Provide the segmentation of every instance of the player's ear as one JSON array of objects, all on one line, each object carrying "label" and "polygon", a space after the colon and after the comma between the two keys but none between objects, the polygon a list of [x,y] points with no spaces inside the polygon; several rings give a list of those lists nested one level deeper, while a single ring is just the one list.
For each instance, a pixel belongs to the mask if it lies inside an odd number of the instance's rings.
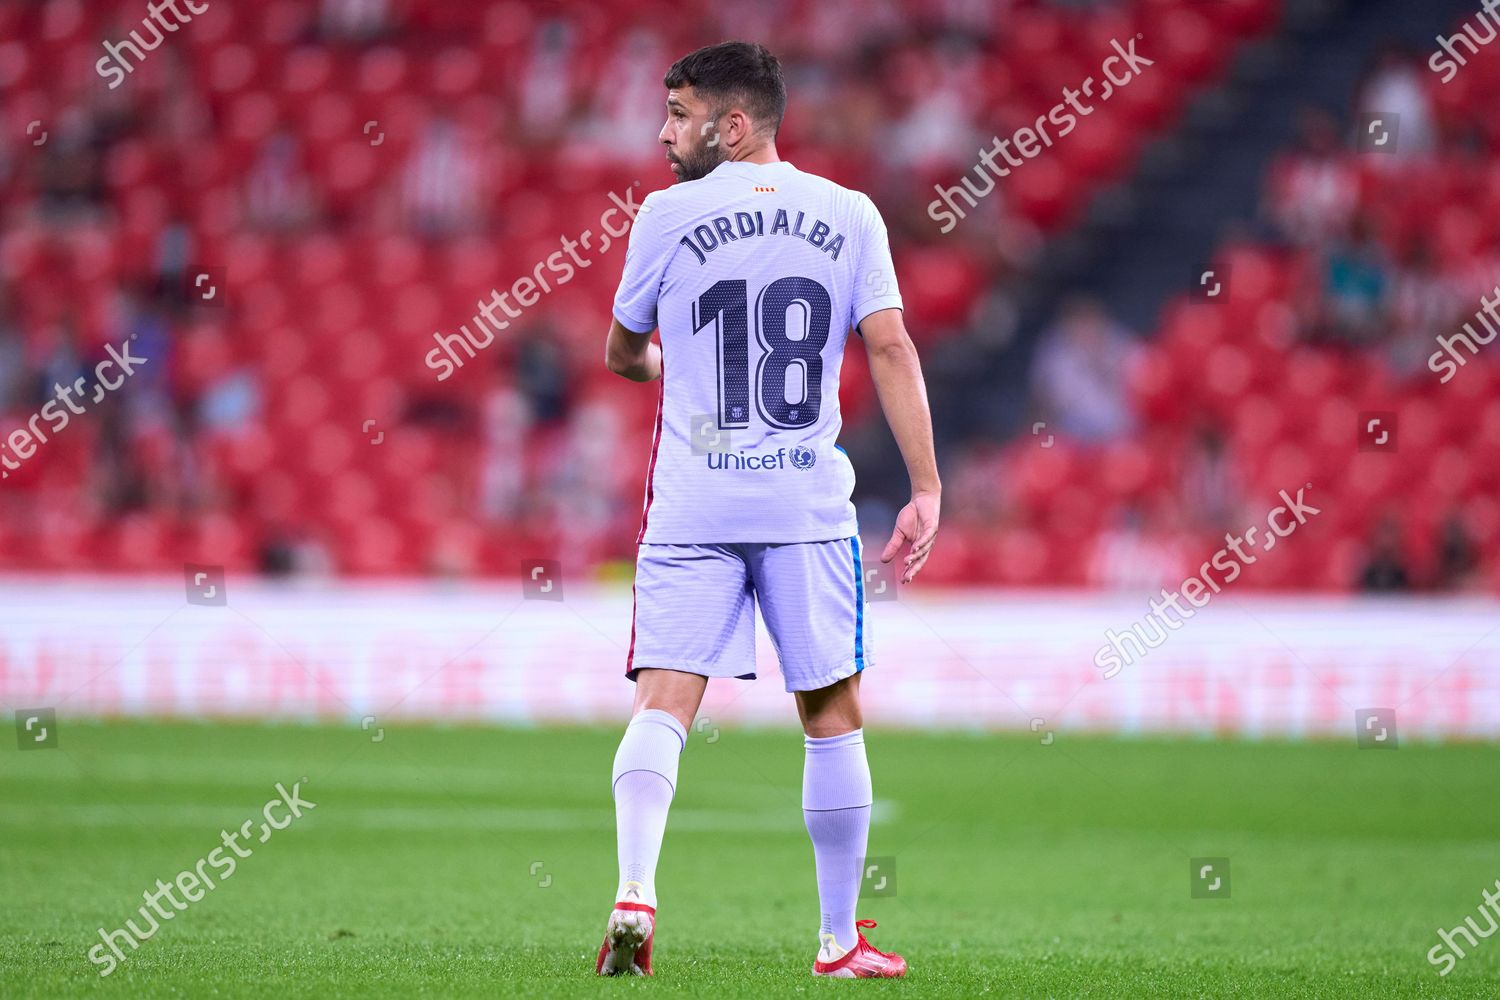
[{"label": "player's ear", "polygon": [[748,135],[752,126],[750,118],[742,109],[732,108],[720,121],[719,126],[723,133],[724,141],[732,146],[741,143]]}]

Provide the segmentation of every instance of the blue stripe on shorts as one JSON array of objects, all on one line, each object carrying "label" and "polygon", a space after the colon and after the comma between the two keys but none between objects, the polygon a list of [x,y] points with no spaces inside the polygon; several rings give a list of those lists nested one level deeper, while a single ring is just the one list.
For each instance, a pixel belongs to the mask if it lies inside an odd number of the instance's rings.
[{"label": "blue stripe on shorts", "polygon": [[851,553],[855,578],[856,621],[855,626],[854,656],[857,672],[865,668],[863,640],[864,588],[860,537],[854,534],[851,538]]}]

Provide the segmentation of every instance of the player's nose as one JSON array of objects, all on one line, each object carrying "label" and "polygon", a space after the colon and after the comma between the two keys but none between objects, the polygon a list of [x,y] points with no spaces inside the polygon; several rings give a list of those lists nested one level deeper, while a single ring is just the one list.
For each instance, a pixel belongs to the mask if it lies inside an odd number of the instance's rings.
[{"label": "player's nose", "polygon": [[668,146],[672,145],[671,123],[669,119],[663,126],[659,133],[658,138],[661,143]]}]

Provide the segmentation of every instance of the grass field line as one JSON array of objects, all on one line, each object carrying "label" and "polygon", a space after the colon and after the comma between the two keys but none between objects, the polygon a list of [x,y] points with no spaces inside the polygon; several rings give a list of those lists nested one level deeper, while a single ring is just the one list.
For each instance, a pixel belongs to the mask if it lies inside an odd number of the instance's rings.
[{"label": "grass field line", "polygon": [[[0,772],[0,783],[21,782],[85,784],[99,778],[122,784],[169,785],[202,785],[259,787],[292,774],[306,774],[317,782],[319,766],[315,758],[290,756],[248,758],[195,754],[191,758],[171,759],[155,754],[124,754],[105,756],[76,754],[80,768],[56,768]],[[338,764],[327,786],[338,789],[365,789],[391,792],[495,794],[505,790],[532,789],[538,785],[536,771],[530,766],[508,769],[453,766],[448,764],[412,765],[382,763],[371,760]],[[735,799],[763,801],[768,805],[778,805],[797,788],[791,783],[784,788],[748,783],[735,788]],[[602,802],[608,799],[608,758],[602,758],[597,782]]]},{"label": "grass field line", "polygon": [[[410,807],[341,807],[309,815],[299,822],[299,829],[336,828],[342,832],[362,830],[443,832],[504,830],[550,832],[583,831],[613,833],[615,821],[613,809],[501,808],[486,807],[434,809],[429,802]],[[131,811],[112,805],[82,804],[37,804],[0,810],[0,826],[30,829],[53,828],[134,828],[150,833],[161,827],[209,830],[236,827],[255,810],[228,806],[134,802],[124,803]],[[800,810],[789,810],[786,815],[745,811],[682,808],[673,810],[669,829],[674,833],[729,833],[744,832],[805,834]],[[144,828],[134,815],[149,814],[152,825]]]}]

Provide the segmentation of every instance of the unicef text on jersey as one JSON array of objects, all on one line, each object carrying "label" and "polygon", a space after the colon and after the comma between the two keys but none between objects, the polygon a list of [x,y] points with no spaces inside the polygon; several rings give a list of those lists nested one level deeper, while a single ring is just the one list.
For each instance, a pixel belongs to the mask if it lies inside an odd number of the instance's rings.
[{"label": "unicef text on jersey", "polygon": [[748,470],[759,471],[784,469],[789,466],[799,470],[811,469],[816,462],[816,451],[806,446],[798,446],[791,449],[779,448],[773,453],[761,454],[749,453],[711,452],[706,455],[708,469]]}]

